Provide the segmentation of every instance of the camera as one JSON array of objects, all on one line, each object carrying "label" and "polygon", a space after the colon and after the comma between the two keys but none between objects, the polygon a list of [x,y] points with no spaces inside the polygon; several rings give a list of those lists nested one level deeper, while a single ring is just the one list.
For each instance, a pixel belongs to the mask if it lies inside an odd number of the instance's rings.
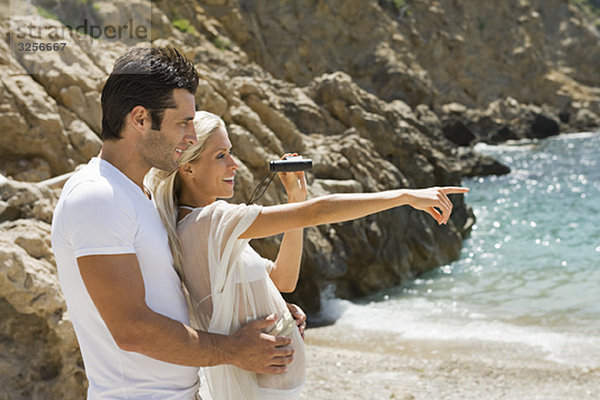
[{"label": "camera", "polygon": [[312,159],[305,159],[300,156],[296,156],[294,157],[287,157],[281,160],[270,161],[270,171],[275,172],[290,172],[303,171],[308,170],[312,168]]}]

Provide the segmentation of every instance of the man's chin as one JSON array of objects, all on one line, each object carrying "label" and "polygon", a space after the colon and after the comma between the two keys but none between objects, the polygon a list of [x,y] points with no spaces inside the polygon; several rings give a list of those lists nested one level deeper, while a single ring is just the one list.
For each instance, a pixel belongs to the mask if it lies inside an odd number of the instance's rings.
[{"label": "man's chin", "polygon": [[159,165],[153,165],[153,167],[162,171],[170,173],[171,172],[173,172],[177,170],[178,166],[176,163],[174,163],[170,165],[163,164]]}]

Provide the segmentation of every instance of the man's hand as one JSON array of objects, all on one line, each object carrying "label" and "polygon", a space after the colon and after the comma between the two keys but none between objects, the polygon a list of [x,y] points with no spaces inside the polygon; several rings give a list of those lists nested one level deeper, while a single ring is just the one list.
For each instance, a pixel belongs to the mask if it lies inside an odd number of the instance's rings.
[{"label": "man's hand", "polygon": [[295,321],[295,322],[299,329],[301,335],[303,339],[306,326],[306,315],[302,309],[298,306],[294,304],[285,302],[286,304]]},{"label": "man's hand", "polygon": [[250,322],[240,328],[236,333],[231,336],[232,342],[231,350],[234,354],[232,363],[241,368],[258,373],[281,374],[287,372],[287,365],[293,361],[293,350],[289,345],[292,339],[282,336],[273,336],[262,332],[266,329],[274,325],[277,320],[277,315],[270,315],[270,316]]}]

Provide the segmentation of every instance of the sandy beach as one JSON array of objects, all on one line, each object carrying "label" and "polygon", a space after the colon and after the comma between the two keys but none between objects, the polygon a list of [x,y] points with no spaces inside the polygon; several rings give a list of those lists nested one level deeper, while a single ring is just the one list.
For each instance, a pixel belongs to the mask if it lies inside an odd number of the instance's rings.
[{"label": "sandy beach", "polygon": [[600,399],[600,368],[593,369],[555,362],[547,359],[547,354],[536,347],[526,345],[485,341],[433,340],[421,341],[404,339],[394,335],[365,330],[358,330],[338,324],[308,329],[306,335],[308,358],[307,383],[301,399],[313,400],[364,399],[374,400],[385,399],[418,400],[445,399],[476,400],[508,399],[515,400],[559,400]]}]

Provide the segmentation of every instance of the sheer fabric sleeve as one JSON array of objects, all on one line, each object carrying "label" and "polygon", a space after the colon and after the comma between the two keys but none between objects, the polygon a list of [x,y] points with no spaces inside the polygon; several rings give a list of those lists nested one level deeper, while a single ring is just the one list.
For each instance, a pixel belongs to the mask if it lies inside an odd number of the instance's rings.
[{"label": "sheer fabric sleeve", "polygon": [[[239,239],[240,235],[249,227],[259,214],[261,210],[260,206],[233,205],[223,202],[215,202],[201,212],[211,215],[209,229],[207,254],[211,285],[211,290],[213,305],[213,313],[209,327],[209,331],[214,333],[229,334],[235,332],[245,321],[238,321],[239,310],[237,308],[239,304],[239,297],[249,290],[246,286],[245,271],[241,255],[245,247],[249,244],[249,239]],[[257,318],[258,314],[248,318]]]}]

